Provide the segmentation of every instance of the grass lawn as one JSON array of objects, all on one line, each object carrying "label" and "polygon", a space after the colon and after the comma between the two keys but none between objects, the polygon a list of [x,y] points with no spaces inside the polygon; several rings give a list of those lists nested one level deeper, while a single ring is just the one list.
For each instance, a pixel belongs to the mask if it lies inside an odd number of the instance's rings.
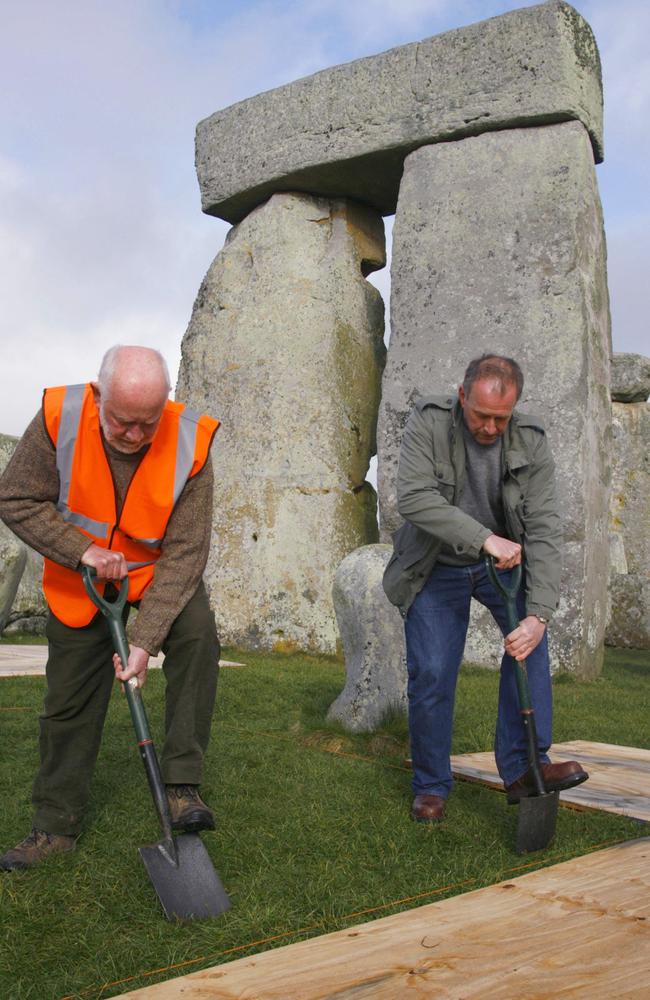
[{"label": "grass lawn", "polygon": [[[521,872],[583,854],[609,842],[645,836],[647,826],[618,817],[561,809],[554,847],[531,858],[520,858],[513,850],[517,810],[506,807],[504,795],[467,782],[457,784],[444,825],[431,827],[409,821],[409,774],[402,764],[408,748],[405,720],[397,717],[373,735],[351,737],[324,722],[325,712],[344,684],[344,666],[334,658],[253,654],[226,649],[225,658],[244,661],[245,667],[223,669],[203,792],[218,814],[218,830],[202,837],[232,899],[233,910],[217,920],[175,925],[164,920],[136,847],[159,840],[156,818],[136,750],[126,703],[116,688],[111,704],[85,831],[74,854],[57,857],[32,872],[3,873],[0,879],[0,998],[8,1000],[110,997],[164,979],[491,884]],[[650,667],[647,652],[609,651],[603,677],[586,684],[562,677],[555,683],[555,740],[582,739],[650,747]],[[20,840],[29,829],[31,783],[37,760],[36,735],[44,678],[0,678],[0,786],[3,792],[2,850]],[[497,698],[497,675],[464,667],[459,684],[454,753],[490,749]],[[157,670],[151,674],[144,693],[154,734],[161,734],[163,677]]]}]

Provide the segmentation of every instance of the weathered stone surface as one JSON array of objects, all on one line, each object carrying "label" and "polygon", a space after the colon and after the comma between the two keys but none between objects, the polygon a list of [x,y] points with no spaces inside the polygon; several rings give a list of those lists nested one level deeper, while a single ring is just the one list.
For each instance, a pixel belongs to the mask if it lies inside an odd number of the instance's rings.
[{"label": "weathered stone surface", "polygon": [[7,625],[27,559],[27,547],[0,521],[0,634]]},{"label": "weathered stone surface", "polygon": [[[17,591],[24,569],[27,557],[27,550],[20,540],[0,521],[0,634],[4,630],[9,618]],[[4,471],[19,439],[12,436],[0,434],[0,473]]]},{"label": "weathered stone surface", "polygon": [[650,577],[646,574],[612,574],[610,585],[611,610],[606,632],[606,644],[610,646],[640,649],[650,649]]},{"label": "weathered stone surface", "polygon": [[620,536],[624,550],[626,573],[650,575],[650,404],[644,402],[631,404],[615,402],[612,406],[612,429],[613,437],[612,460],[612,482],[610,512],[610,530]]},{"label": "weathered stone surface", "polygon": [[645,402],[650,395],[650,359],[639,354],[629,353],[615,353],[612,358],[611,375],[611,395],[613,400],[618,402],[631,403]]},{"label": "weathered stone surface", "polygon": [[[39,628],[44,629],[45,618],[47,609],[41,586],[43,561],[40,555],[20,541],[4,524],[0,521],[0,632],[20,631],[12,625],[18,619],[37,618],[40,623]],[[0,434],[0,474],[4,471],[18,442],[18,438]]]},{"label": "weathered stone surface", "polygon": [[379,490],[383,539],[399,525],[394,488],[402,429],[417,396],[434,392],[455,392],[469,358],[490,350],[515,356],[521,363],[527,378],[520,409],[543,416],[556,459],[561,509],[565,528],[564,587],[553,625],[555,667],[591,677],[600,671],[607,602],[608,555],[607,518],[610,473],[609,316],[601,210],[588,135],[580,124],[572,122],[535,129],[511,130],[420,149],[407,158],[393,236],[391,336],[379,421]]},{"label": "weathered stone surface", "polygon": [[345,688],[329,709],[328,719],[340,721],[351,732],[369,731],[376,728],[388,712],[406,710],[406,661],[403,622],[397,609],[388,602],[382,587],[382,575],[392,551],[392,546],[377,544],[362,547],[348,555],[337,569],[333,590],[334,604],[345,657],[347,677]]},{"label": "weathered stone surface", "polygon": [[377,538],[375,492],[364,480],[375,445],[376,418],[384,360],[382,299],[362,274],[384,262],[383,222],[376,212],[350,202],[331,202],[302,195],[278,194],[233,229],[202,284],[184,340],[177,396],[223,420],[213,450],[215,469],[215,506],[213,546],[206,577],[222,636],[244,648],[336,650],[338,636],[330,591],[337,565],[350,551]]},{"label": "weathered stone surface", "polygon": [[43,557],[28,546],[24,546],[26,550],[26,562],[9,617],[9,622],[12,626],[16,620],[30,622],[25,631],[43,634],[47,615],[47,606],[42,588],[43,564]]},{"label": "weathered stone surface", "polygon": [[386,214],[395,210],[404,157],[418,146],[498,129],[576,119],[582,122],[590,133],[597,162],[602,159],[602,85],[598,50],[589,25],[567,3],[551,2],[510,12],[495,18],[321,72],[220,110],[197,125],[196,161],[204,211],[235,223],[276,191],[306,191],[320,196],[356,198]]},{"label": "weathered stone surface", "polygon": [[613,413],[612,487],[610,507],[610,544],[612,571],[610,583],[610,614],[606,635],[608,645],[641,648],[650,648],[650,502],[650,404],[644,402],[628,403],[615,402],[612,407]]},{"label": "weathered stone surface", "polygon": [[35,616],[33,617],[23,617],[13,620],[6,627],[4,631],[4,636],[21,635],[45,635],[46,616]]},{"label": "weathered stone surface", "polygon": [[4,470],[12,455],[18,442],[19,438],[10,435],[0,434],[0,473]]}]

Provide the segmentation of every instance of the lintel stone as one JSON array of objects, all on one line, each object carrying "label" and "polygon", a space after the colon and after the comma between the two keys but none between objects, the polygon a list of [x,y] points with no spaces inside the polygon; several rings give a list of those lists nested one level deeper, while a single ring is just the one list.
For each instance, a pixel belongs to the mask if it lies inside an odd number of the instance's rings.
[{"label": "lintel stone", "polygon": [[355,198],[388,215],[395,211],[404,158],[417,147],[496,130],[579,119],[589,133],[596,163],[603,159],[602,118],[602,86],[599,54],[591,28],[572,6],[559,0],[509,12],[507,14],[326,70],[219,110],[196,127],[196,163],[204,211],[235,224],[276,191],[300,191],[322,196]]}]

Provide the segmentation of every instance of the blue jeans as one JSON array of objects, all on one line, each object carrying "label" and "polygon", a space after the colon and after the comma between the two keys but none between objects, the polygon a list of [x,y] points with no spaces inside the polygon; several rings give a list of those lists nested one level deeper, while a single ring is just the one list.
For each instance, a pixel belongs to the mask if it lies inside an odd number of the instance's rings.
[{"label": "blue jeans", "polygon": [[[490,582],[484,562],[464,567],[435,566],[427,582],[409,609],[405,623],[408,675],[409,726],[413,767],[413,790],[415,794],[433,794],[447,797],[452,786],[450,759],[455,690],[466,638],[472,596],[489,609],[504,635],[508,633],[503,599]],[[498,771],[506,785],[516,781],[528,768],[525,736],[519,709],[514,660],[505,653],[501,664],[498,709],[494,748]],[[528,682],[535,716],[541,760],[547,763],[552,729],[552,695],[546,633],[539,645],[527,659]],[[522,586],[517,600],[519,618],[525,617],[525,595]],[[506,584],[510,583],[511,571],[498,571]]]}]

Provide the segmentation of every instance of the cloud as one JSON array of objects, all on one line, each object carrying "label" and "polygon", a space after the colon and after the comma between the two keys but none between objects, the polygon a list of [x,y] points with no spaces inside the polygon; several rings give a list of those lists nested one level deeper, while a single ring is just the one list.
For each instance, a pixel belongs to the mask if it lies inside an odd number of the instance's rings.
[{"label": "cloud", "polygon": [[[344,0],[225,2],[170,0],[83,0],[24,0],[5,5],[0,43],[0,88],[13,97],[0,107],[0,293],[2,297],[3,391],[0,395],[0,431],[20,433],[38,405],[41,386],[92,377],[105,347],[114,341],[158,344],[174,369],[199,283],[229,227],[202,215],[193,159],[194,129],[197,121],[226,105],[336,63],[378,51],[520,6],[517,0],[389,0],[372,8]],[[587,0],[578,6],[596,30],[603,55],[608,113],[607,161],[599,170],[609,234],[611,286],[616,338],[640,327],[647,310],[638,263],[650,256],[646,185],[642,175],[648,156],[649,70],[645,41],[650,30],[650,9],[638,0],[623,0],[614,7],[604,0]],[[385,295],[390,284],[387,270],[374,279]]]}]

